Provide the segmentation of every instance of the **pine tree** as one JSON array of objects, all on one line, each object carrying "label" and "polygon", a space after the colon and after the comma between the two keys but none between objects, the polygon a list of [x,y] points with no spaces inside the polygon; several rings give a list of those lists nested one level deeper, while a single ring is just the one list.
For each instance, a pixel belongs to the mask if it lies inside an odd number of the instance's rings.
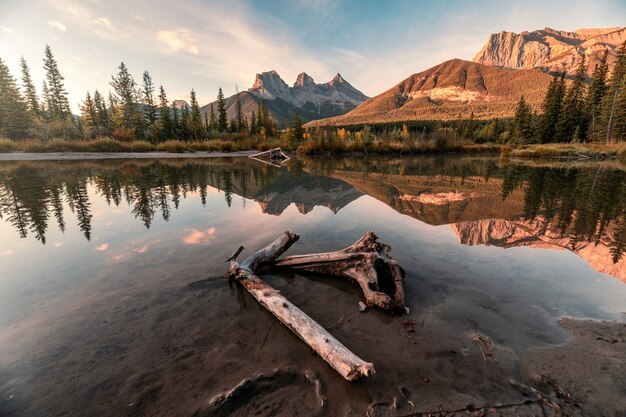
[{"label": "pine tree", "polygon": [[190,114],[188,105],[185,103],[181,109],[180,125],[179,132],[180,130],[181,139],[185,141],[189,140],[191,135],[190,132],[191,131],[190,126]]},{"label": "pine tree", "polygon": [[251,135],[255,135],[257,132],[257,124],[256,115],[254,111],[252,111],[250,122],[250,133]]},{"label": "pine tree", "polygon": [[595,67],[592,75],[592,79],[590,84],[585,102],[585,116],[587,127],[586,136],[590,138],[596,137],[596,128],[597,120],[600,114],[602,101],[607,92],[607,86],[606,81],[608,73],[608,64],[607,62],[608,50],[606,50]]},{"label": "pine tree", "polygon": [[115,96],[109,91],[108,98],[109,106],[108,110],[111,130],[118,129],[116,128],[122,127],[122,113],[119,108],[119,103]]},{"label": "pine tree", "polygon": [[296,115],[295,121],[294,132],[294,139],[296,143],[300,143],[303,141],[304,137],[304,131],[303,126],[302,119],[300,115]]},{"label": "pine tree", "polygon": [[530,107],[526,102],[523,96],[521,96],[516,109],[513,125],[513,139],[518,143],[522,144],[531,142],[533,138],[532,121],[532,111]]},{"label": "pine tree", "polygon": [[66,120],[71,114],[67,93],[64,86],[64,78],[59,71],[57,62],[53,55],[50,47],[46,44],[45,49],[44,68],[46,73],[47,89],[48,89],[47,114],[51,120]]},{"label": "pine tree", "polygon": [[144,123],[144,119],[137,106],[137,97],[136,84],[132,76],[123,62],[119,65],[119,71],[117,75],[112,77],[111,85],[114,89],[121,111],[121,127],[132,130],[133,135],[139,137],[143,137]]},{"label": "pine tree", "polygon": [[563,101],[563,105],[556,128],[556,133],[558,141],[563,142],[570,142],[574,137],[574,133],[578,130],[581,141],[585,139],[582,135],[584,130],[583,124],[584,122],[584,105],[586,69],[585,62],[585,55],[583,55],[577,69],[574,79],[567,92]]},{"label": "pine tree", "polygon": [[218,93],[217,99],[218,113],[218,128],[220,132],[225,132],[228,127],[228,121],[226,111],[224,95],[222,90],[220,86]]},{"label": "pine tree", "polygon": [[159,101],[159,136],[160,140],[166,140],[171,138],[174,136],[173,133],[171,113],[165,91],[162,85],[160,86]]},{"label": "pine tree", "polygon": [[30,74],[30,69],[26,61],[23,56],[20,58],[20,62],[22,74],[22,87],[24,91],[24,96],[26,100],[28,106],[28,110],[31,114],[31,117],[35,117],[40,115],[40,107],[38,98],[37,93]]},{"label": "pine tree", "polygon": [[85,99],[82,104],[81,109],[82,114],[80,119],[82,123],[83,129],[88,129],[90,132],[90,136],[94,136],[97,135],[97,131],[99,126],[98,122],[98,118],[95,104],[93,100],[89,91],[87,91]]},{"label": "pine tree", "polygon": [[148,127],[151,127],[157,119],[156,112],[156,106],[154,102],[153,96],[154,92],[154,87],[152,79],[148,71],[144,71],[143,76],[143,87],[142,91],[143,99],[143,103],[145,106],[144,113],[146,118],[148,122]]},{"label": "pine tree", "polygon": [[172,137],[177,139],[181,139],[181,124],[178,115],[178,110],[176,107],[174,102],[173,101],[171,106],[172,116],[172,130],[171,128]]},{"label": "pine tree", "polygon": [[618,134],[614,121],[615,117],[619,110],[618,104],[623,82],[623,79],[626,75],[626,42],[624,42],[618,51],[607,92],[602,102],[598,126],[596,133],[596,139],[604,141],[608,143],[615,139]]},{"label": "pine tree", "polygon": [[106,106],[106,103],[103,97],[97,89],[94,91],[93,100],[96,114],[96,118],[97,124],[100,129],[100,133],[109,134],[111,125],[109,112]]},{"label": "pine tree", "polygon": [[540,120],[539,133],[539,138],[541,143],[548,143],[556,140],[556,127],[562,107],[563,98],[565,90],[565,74],[557,72],[553,77],[543,102],[542,107],[543,114]]},{"label": "pine tree", "polygon": [[210,103],[210,113],[209,126],[210,130],[217,130],[218,128],[218,124],[217,119],[215,114],[214,109],[213,103]]},{"label": "pine tree", "polygon": [[31,121],[27,109],[27,105],[19,90],[15,79],[4,62],[0,58],[0,136],[5,136],[11,139],[18,139],[25,138],[28,134],[28,130],[31,126]]},{"label": "pine tree", "polygon": [[202,120],[199,107],[194,89],[192,88],[190,95],[191,97],[191,111],[189,123],[190,129],[190,135],[192,139],[199,139],[203,137],[203,129]]},{"label": "pine tree", "polygon": [[240,94],[238,90],[238,87],[236,87],[236,123],[237,131],[239,132],[242,130],[243,120],[242,104],[241,103]]}]

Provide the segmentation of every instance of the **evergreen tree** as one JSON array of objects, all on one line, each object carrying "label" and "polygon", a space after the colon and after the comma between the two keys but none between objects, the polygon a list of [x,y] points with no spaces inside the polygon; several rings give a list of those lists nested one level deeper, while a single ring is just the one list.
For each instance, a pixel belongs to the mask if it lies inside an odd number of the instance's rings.
[{"label": "evergreen tree", "polygon": [[250,122],[250,128],[249,130],[251,135],[255,135],[257,132],[257,123],[256,116],[254,111],[252,111]]},{"label": "evergreen tree", "polygon": [[154,90],[154,85],[151,77],[148,71],[144,71],[143,76],[143,87],[142,91],[143,97],[143,103],[145,106],[144,112],[146,118],[148,122],[148,126],[151,127],[157,119],[156,112],[156,106],[153,98]]},{"label": "evergreen tree", "polygon": [[304,131],[303,127],[302,118],[298,115],[297,114],[295,119],[294,134],[294,139],[296,143],[300,143],[303,141],[304,137]]},{"label": "evergreen tree", "polygon": [[121,127],[132,130],[133,135],[139,137],[143,137],[144,121],[145,120],[139,111],[137,104],[137,95],[136,84],[132,76],[123,62],[119,65],[119,71],[117,75],[112,77],[111,85],[114,89],[121,111]]},{"label": "evergreen tree", "polygon": [[171,110],[172,112],[172,127],[171,132],[173,136],[173,138],[180,139],[181,137],[181,124],[178,115],[178,110],[176,107],[174,102],[172,102]]},{"label": "evergreen tree", "polygon": [[0,58],[0,136],[4,136],[13,139],[18,139],[25,138],[28,134],[28,130],[31,126],[31,120],[27,108],[27,104],[20,92],[15,79],[4,62]]},{"label": "evergreen tree", "polygon": [[607,62],[608,50],[606,50],[595,67],[592,75],[592,79],[590,84],[585,102],[585,121],[587,125],[586,134],[589,138],[594,138],[596,135],[596,128],[597,120],[600,114],[602,100],[605,96],[607,92],[607,86],[606,81],[608,73],[608,64]]},{"label": "evergreen tree", "polygon": [[611,77],[607,93],[602,101],[601,110],[598,126],[596,132],[596,139],[609,143],[618,136],[618,130],[616,129],[615,118],[620,109],[618,105],[623,83],[623,78],[626,77],[626,42],[624,42],[618,51]]},{"label": "evergreen tree", "polygon": [[190,135],[192,139],[199,139],[203,137],[203,129],[202,120],[199,107],[194,89],[192,88],[190,95],[191,95],[191,111],[189,123],[190,129]]},{"label": "evergreen tree", "polygon": [[228,127],[228,121],[226,111],[224,95],[222,90],[220,86],[218,93],[217,100],[218,111],[218,128],[220,132],[226,131]]},{"label": "evergreen tree", "polygon": [[119,103],[115,96],[111,92],[110,91],[108,95],[109,109],[108,109],[111,131],[117,128],[122,127],[122,114],[119,107]]},{"label": "evergreen tree", "polygon": [[90,136],[94,136],[97,134],[98,124],[98,118],[95,104],[93,100],[89,91],[86,92],[86,97],[81,106],[81,110],[82,114],[80,119],[82,123],[83,129],[88,129],[90,133]]},{"label": "evergreen tree", "polygon": [[30,74],[30,69],[26,61],[23,56],[20,58],[20,62],[22,74],[22,87],[24,91],[24,95],[28,107],[28,111],[31,113],[31,117],[40,116],[40,107],[38,98],[37,93]]},{"label": "evergreen tree", "polygon": [[218,130],[218,124],[215,112],[214,113],[214,108],[213,103],[210,103],[210,111],[209,128],[212,130]]},{"label": "evergreen tree", "polygon": [[584,132],[584,105],[586,69],[585,62],[585,54],[582,57],[573,80],[567,92],[563,101],[563,106],[556,127],[556,133],[558,141],[563,142],[571,142],[575,133],[578,129],[580,139],[585,141]]},{"label": "evergreen tree", "polygon": [[190,114],[188,105],[185,103],[181,108],[181,113],[179,129],[180,134],[182,140],[186,141],[190,139]]},{"label": "evergreen tree", "polygon": [[166,140],[171,138],[174,136],[173,133],[171,113],[169,106],[168,100],[164,89],[162,85],[160,86],[159,101],[159,136],[160,140]]},{"label": "evergreen tree", "polygon": [[241,101],[240,96],[240,94],[238,90],[238,87],[236,87],[236,123],[237,131],[241,131],[243,127],[243,114]]},{"label": "evergreen tree", "polygon": [[513,139],[518,143],[522,144],[531,142],[533,138],[532,119],[532,111],[530,107],[525,101],[523,96],[521,96],[516,109],[513,125]]},{"label": "evergreen tree", "polygon": [[47,114],[51,120],[64,120],[71,115],[67,93],[64,86],[64,78],[59,71],[57,62],[53,55],[50,47],[46,44],[45,51],[44,66],[48,92],[47,109]]},{"label": "evergreen tree", "polygon": [[100,127],[101,133],[109,134],[111,125],[109,112],[108,111],[105,100],[97,89],[94,92],[93,99],[96,115],[97,125]]},{"label": "evergreen tree", "polygon": [[541,143],[545,143],[554,142],[556,139],[556,127],[558,122],[562,107],[565,90],[565,72],[561,73],[557,72],[553,77],[547,92],[542,106],[543,114],[540,120],[539,133],[539,138]]}]

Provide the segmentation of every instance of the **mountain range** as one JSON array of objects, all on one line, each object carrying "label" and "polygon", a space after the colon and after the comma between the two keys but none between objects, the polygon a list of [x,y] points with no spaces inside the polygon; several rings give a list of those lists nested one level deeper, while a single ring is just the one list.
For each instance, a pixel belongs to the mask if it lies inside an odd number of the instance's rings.
[{"label": "mountain range", "polygon": [[453,120],[459,118],[469,118],[472,113],[476,119],[491,119],[499,117],[512,117],[517,103],[522,95],[535,111],[539,110],[553,73],[563,71],[571,75],[584,55],[588,64],[587,72],[591,73],[603,52],[608,50],[608,63],[612,65],[620,45],[626,41],[626,28],[579,29],[573,32],[546,29],[520,33],[502,32],[490,35],[488,41],[476,55],[472,62],[459,59],[451,59],[424,71],[412,75],[390,89],[366,101],[356,108],[343,115],[310,122],[307,126],[330,126],[425,120]]},{"label": "mountain range", "polygon": [[626,39],[626,27],[616,28],[580,29],[573,32],[562,31],[549,28],[528,32],[516,33],[504,31],[490,35],[482,49],[474,56],[473,61],[482,64],[513,69],[529,69],[533,68],[548,72],[564,71],[569,75],[573,74],[584,55],[587,66],[587,74],[591,74],[598,60],[607,49],[608,61],[612,65],[616,55],[616,50]]},{"label": "mountain range", "polygon": [[343,125],[392,122],[415,120],[453,120],[460,117],[468,118],[472,112],[477,119],[485,119],[511,116],[521,95],[536,109],[538,109],[551,79],[550,75],[537,70],[511,70],[458,59],[452,59],[422,72],[412,75],[387,91],[368,100],[358,107],[344,115],[311,122],[308,126],[327,125]]},{"label": "mountain range", "polygon": [[[268,109],[272,117],[281,125],[286,119],[293,121],[296,115],[300,116],[304,122],[343,114],[355,108],[369,98],[355,88],[338,73],[333,79],[326,83],[317,84],[312,77],[305,73],[299,74],[294,84],[290,87],[275,70],[257,74],[253,86],[249,89],[229,97],[225,100],[227,117],[231,119],[236,117],[236,102],[238,96],[244,116],[250,119],[253,111],[257,113],[259,104],[263,103]],[[213,105],[214,111],[217,111],[217,101],[201,107],[201,113],[209,113],[211,104]]]}]

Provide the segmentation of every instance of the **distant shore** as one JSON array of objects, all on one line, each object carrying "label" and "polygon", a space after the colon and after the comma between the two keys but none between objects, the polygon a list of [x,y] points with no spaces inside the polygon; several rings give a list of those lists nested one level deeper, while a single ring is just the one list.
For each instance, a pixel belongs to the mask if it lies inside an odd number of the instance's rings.
[{"label": "distant shore", "polygon": [[399,155],[403,156],[427,154],[475,154],[522,158],[589,160],[620,159],[626,162],[626,144],[556,144],[558,143],[520,145],[516,146],[492,143],[481,144],[465,143],[445,143],[441,145],[434,145],[430,143],[407,146],[400,142],[386,142],[380,141],[372,144],[355,146],[348,143],[342,145],[322,143],[304,143],[297,147],[278,141],[258,144],[238,143],[227,141],[199,142],[189,142],[173,141],[157,146],[144,142],[121,143],[108,140],[82,142],[54,141],[49,143],[15,142],[11,148],[0,148],[0,161],[31,160],[75,160],[98,159],[135,159],[238,157],[247,156],[259,151],[282,146],[285,151],[305,156],[326,155]]},{"label": "distant shore", "polygon": [[16,152],[0,153],[0,161],[26,161],[49,160],[91,160],[114,159],[172,159],[195,158],[239,157],[244,157],[255,153],[258,151],[245,151],[223,152],[216,151],[212,152],[199,151],[195,152],[172,153],[168,152],[48,152],[39,153],[29,152]]}]

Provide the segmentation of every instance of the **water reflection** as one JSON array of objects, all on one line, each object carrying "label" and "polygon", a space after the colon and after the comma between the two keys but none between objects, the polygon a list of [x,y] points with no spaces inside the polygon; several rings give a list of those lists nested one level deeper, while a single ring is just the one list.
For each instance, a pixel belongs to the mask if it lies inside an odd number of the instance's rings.
[{"label": "water reflection", "polygon": [[[303,215],[317,206],[326,206],[335,213],[364,194],[374,197],[401,213],[432,225],[450,224],[462,244],[471,245],[484,244],[505,247],[521,246],[568,249],[582,257],[596,269],[626,280],[626,268],[623,263],[626,246],[626,171],[605,165],[581,166],[529,166],[481,158],[428,157],[424,158],[348,158],[295,160],[288,168],[278,169],[245,159],[229,159],[152,161],[14,162],[0,164],[0,217],[11,224],[20,237],[32,236],[45,245],[49,223],[54,223],[63,232],[71,216],[88,241],[92,235],[92,205],[88,191],[91,187],[110,206],[129,205],[135,218],[149,228],[157,215],[168,221],[188,194],[198,195],[203,206],[211,189],[222,191],[227,206],[232,206],[235,195],[258,202],[264,213],[279,215],[293,203]],[[211,241],[214,230],[191,230],[185,241],[201,244]],[[72,214],[64,212],[64,202]]]}]

